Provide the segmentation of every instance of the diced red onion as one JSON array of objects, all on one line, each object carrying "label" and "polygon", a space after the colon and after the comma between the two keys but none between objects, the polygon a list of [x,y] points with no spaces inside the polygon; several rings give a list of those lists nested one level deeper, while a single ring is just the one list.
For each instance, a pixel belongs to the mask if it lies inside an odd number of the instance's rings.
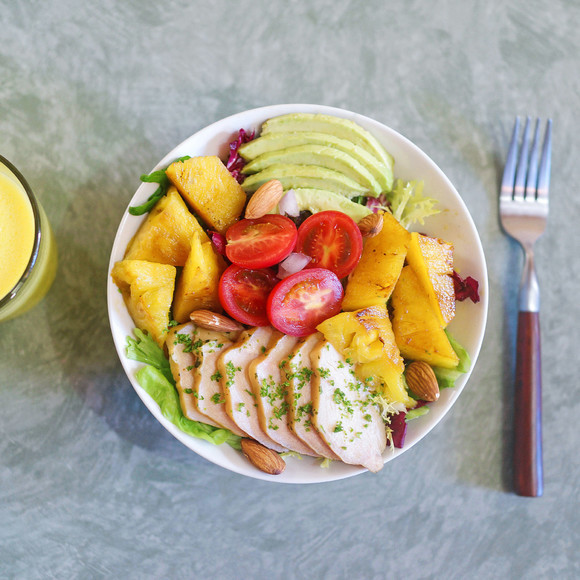
[{"label": "diced red onion", "polygon": [[208,230],[208,233],[214,248],[220,255],[226,255],[226,250],[225,252],[226,244],[226,240],[225,236],[215,231]]},{"label": "diced red onion", "polygon": [[302,270],[311,261],[311,257],[301,253],[291,253],[288,257],[279,264],[277,278],[283,279]]},{"label": "diced red onion", "polygon": [[291,188],[286,193],[282,198],[279,203],[278,207],[281,214],[285,214],[294,217],[298,217],[300,213],[295,193]]}]

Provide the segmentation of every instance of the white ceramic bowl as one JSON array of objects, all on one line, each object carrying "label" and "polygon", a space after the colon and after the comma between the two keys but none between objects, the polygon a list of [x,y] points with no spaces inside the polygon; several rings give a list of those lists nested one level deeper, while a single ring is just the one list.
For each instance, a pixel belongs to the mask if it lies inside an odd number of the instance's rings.
[{"label": "white ceramic bowl", "polygon": [[[177,158],[186,155],[217,155],[227,160],[228,145],[237,135],[239,128],[259,130],[262,122],[269,118],[292,112],[320,113],[351,119],[374,134],[395,159],[395,177],[410,180],[424,180],[424,194],[438,199],[441,212],[427,220],[421,231],[453,242],[455,249],[455,268],[463,275],[470,275],[479,281],[481,301],[476,305],[468,301],[457,303],[456,316],[449,326],[449,332],[468,350],[474,367],[480,350],[486,323],[488,299],[488,284],[484,254],[479,237],[471,217],[461,197],[447,178],[432,160],[415,145],[395,131],[367,117],[341,109],[317,105],[290,104],[264,107],[243,112],[213,123],[185,140],[159,162],[155,169],[164,168]],[[155,417],[172,435],[193,451],[213,463],[240,474],[259,479],[287,483],[319,483],[341,479],[365,472],[362,468],[333,461],[329,468],[321,468],[317,459],[288,457],[286,470],[279,476],[269,476],[256,469],[237,451],[225,444],[216,446],[185,434],[163,417],[158,406],[136,381],[135,373],[142,365],[125,357],[126,338],[131,335],[134,326],[119,292],[108,275],[108,310],[114,343],[125,371],[137,394]],[[460,378],[453,389],[444,389],[438,401],[430,405],[429,413],[409,423],[404,448],[394,450],[387,448],[383,458],[388,462],[399,456],[423,438],[442,420],[464,388],[470,372]],[[127,245],[145,217],[132,217],[126,211],[120,223],[111,254],[109,272],[117,261],[122,259]],[[144,202],[157,186],[143,183],[138,189],[128,205],[138,205]],[[144,168],[135,168],[135,173],[142,173]]]}]

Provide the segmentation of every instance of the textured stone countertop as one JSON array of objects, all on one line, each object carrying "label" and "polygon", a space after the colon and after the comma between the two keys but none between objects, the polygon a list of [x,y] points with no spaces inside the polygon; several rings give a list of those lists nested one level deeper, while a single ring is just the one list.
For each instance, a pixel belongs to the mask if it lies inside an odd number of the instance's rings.
[{"label": "textured stone countertop", "polygon": [[[55,0],[51,2],[0,0],[0,152],[23,171],[53,223],[60,254],[58,277],[46,299],[30,313],[0,326],[0,578],[35,580],[49,578],[345,578],[570,579],[580,577],[579,443],[580,387],[577,370],[580,308],[579,217],[580,5],[573,0],[322,1],[171,1]],[[106,285],[109,254],[119,221],[143,174],[184,138],[215,120],[257,106],[293,102],[325,104],[356,111],[394,128],[421,147],[445,172],[462,196],[478,227],[488,263],[490,305],[486,337],[472,377],[450,413],[425,439],[377,473],[326,484],[295,486],[268,483],[236,475],[197,456],[165,431],[138,398],[125,375],[113,345],[107,317]],[[512,387],[515,312],[522,253],[500,230],[497,213],[497,190],[515,114],[554,118],[550,222],[536,252],[542,293],[543,401],[545,490],[542,498],[529,499],[515,496],[511,487]]]}]

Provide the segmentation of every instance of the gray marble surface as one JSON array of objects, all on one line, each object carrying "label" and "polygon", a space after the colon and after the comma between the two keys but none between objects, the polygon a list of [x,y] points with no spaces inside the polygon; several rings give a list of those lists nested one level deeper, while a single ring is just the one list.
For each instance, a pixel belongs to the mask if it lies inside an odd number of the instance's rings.
[{"label": "gray marble surface", "polygon": [[[0,153],[20,167],[44,205],[54,227],[60,252],[59,276],[48,296],[33,312],[0,326],[0,578],[34,579],[55,578],[482,578],[580,578],[578,485],[580,477],[578,415],[579,269],[578,112],[580,105],[580,6],[573,0],[496,0],[238,1],[56,0],[49,2],[0,0]],[[109,254],[116,228],[141,175],[188,135],[219,118],[259,105],[305,101],[347,108],[382,121],[411,139],[432,157],[460,191],[479,229],[489,265],[490,307],[486,339],[472,378],[453,409],[429,436],[380,472],[323,485],[285,486],[244,478],[202,460],[166,433],[135,395],[115,353],[108,325],[105,290]],[[497,190],[514,115],[552,116],[554,135],[551,215],[548,230],[536,249],[542,293],[545,495],[539,499],[525,499],[512,494],[510,463],[514,318],[521,253],[502,233],[497,220]]]}]

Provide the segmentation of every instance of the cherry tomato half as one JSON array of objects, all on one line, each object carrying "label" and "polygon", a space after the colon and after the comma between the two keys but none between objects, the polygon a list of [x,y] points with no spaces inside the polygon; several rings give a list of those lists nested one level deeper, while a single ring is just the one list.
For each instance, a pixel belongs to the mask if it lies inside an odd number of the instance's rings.
[{"label": "cherry tomato half", "polygon": [[254,219],[243,219],[230,226],[226,233],[226,255],[231,262],[244,268],[257,269],[266,268],[278,263],[289,255],[294,248],[297,236],[297,230],[295,224],[287,217],[275,213]]},{"label": "cherry tomato half", "polygon": [[269,320],[267,314],[267,300],[270,293],[279,280],[273,271],[266,269],[259,269],[255,270],[242,268],[236,265],[230,265],[221,276],[219,286],[219,298],[222,305],[228,314],[241,323],[253,326],[269,326]]},{"label": "cherry tomato half", "polygon": [[296,246],[296,251],[310,256],[312,260],[306,268],[325,268],[331,270],[341,279],[347,276],[353,271],[360,259],[363,247],[362,235],[357,225],[352,218],[341,212],[328,210],[316,213],[306,219],[299,228]]},{"label": "cherry tomato half", "polygon": [[321,268],[314,268],[303,270],[288,277],[277,284],[270,294],[267,303],[268,316],[271,324],[280,331],[286,334],[296,336],[306,336],[316,331],[316,326],[326,319],[340,312],[343,295],[343,288],[338,276],[329,270]]}]

